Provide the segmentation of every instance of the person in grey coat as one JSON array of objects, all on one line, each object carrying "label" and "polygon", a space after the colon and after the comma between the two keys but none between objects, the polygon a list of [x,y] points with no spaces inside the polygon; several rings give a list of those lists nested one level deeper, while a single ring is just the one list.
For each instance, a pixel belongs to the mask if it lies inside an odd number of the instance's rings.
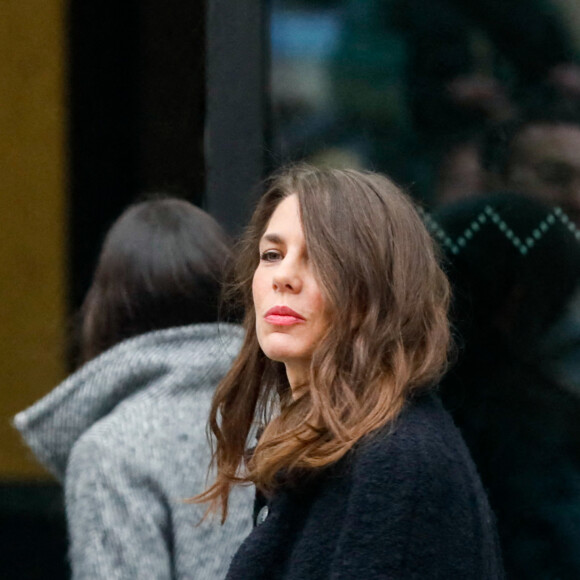
[{"label": "person in grey coat", "polygon": [[232,323],[217,323],[219,286],[230,251],[227,239],[213,218],[183,200],[167,199],[142,202],[128,209],[116,222],[106,238],[95,277],[82,309],[81,367],[40,401],[14,418],[14,424],[40,461],[64,484],[73,579],[192,579],[223,579],[234,551],[250,530],[254,490],[246,486],[232,499],[230,515],[224,526],[211,519],[199,524],[203,514],[200,507],[185,501],[203,489],[212,455],[205,432],[213,392],[238,352],[243,336],[242,328]]}]

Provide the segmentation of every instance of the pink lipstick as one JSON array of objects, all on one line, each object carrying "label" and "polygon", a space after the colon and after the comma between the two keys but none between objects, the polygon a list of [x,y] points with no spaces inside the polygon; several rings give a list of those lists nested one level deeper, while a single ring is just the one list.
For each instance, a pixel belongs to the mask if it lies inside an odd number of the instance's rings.
[{"label": "pink lipstick", "polygon": [[265,320],[271,324],[279,326],[288,326],[305,322],[305,319],[299,314],[288,307],[284,306],[275,306],[267,311],[265,315]]}]

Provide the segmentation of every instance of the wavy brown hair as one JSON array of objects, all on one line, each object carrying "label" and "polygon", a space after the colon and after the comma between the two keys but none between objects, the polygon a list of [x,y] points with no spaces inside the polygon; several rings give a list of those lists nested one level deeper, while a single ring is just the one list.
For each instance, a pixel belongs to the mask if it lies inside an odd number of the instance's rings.
[{"label": "wavy brown hair", "polygon": [[[302,165],[284,169],[271,177],[237,251],[235,296],[244,303],[246,336],[240,354],[215,393],[209,423],[215,445],[213,460],[218,472],[215,483],[193,501],[210,503],[209,511],[220,509],[225,520],[230,489],[234,484],[253,483],[264,493],[271,493],[280,483],[280,473],[287,479],[328,466],[341,458],[363,437],[397,418],[410,394],[437,381],[446,367],[450,336],[448,320],[449,284],[438,263],[437,249],[410,199],[391,181],[382,175],[351,170],[319,169]],[[320,284],[332,322],[311,358],[309,389],[294,401],[283,364],[266,358],[257,341],[251,280],[259,262],[258,244],[279,201],[294,193],[298,197],[308,254]],[[249,455],[247,445],[255,424],[264,425],[256,447]]]}]

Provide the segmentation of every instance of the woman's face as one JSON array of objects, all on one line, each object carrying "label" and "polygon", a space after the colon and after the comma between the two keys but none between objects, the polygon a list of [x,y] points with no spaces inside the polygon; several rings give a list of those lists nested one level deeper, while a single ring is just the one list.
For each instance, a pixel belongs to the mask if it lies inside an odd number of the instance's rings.
[{"label": "woman's face", "polygon": [[290,195],[281,201],[271,216],[259,245],[260,261],[253,278],[253,297],[256,314],[256,330],[259,343],[264,353],[271,359],[285,363],[290,384],[294,386],[307,379],[312,354],[328,326],[328,318],[322,293],[312,270],[307,251],[299,210],[299,203],[296,195]]}]

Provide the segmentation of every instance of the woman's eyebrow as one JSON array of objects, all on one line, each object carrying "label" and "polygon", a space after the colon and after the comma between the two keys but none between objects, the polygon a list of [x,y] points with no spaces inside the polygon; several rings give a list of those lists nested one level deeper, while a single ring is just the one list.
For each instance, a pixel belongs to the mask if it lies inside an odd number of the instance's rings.
[{"label": "woman's eyebrow", "polygon": [[264,242],[268,242],[276,244],[282,244],[283,242],[282,238],[278,234],[274,233],[265,233],[260,241]]}]

